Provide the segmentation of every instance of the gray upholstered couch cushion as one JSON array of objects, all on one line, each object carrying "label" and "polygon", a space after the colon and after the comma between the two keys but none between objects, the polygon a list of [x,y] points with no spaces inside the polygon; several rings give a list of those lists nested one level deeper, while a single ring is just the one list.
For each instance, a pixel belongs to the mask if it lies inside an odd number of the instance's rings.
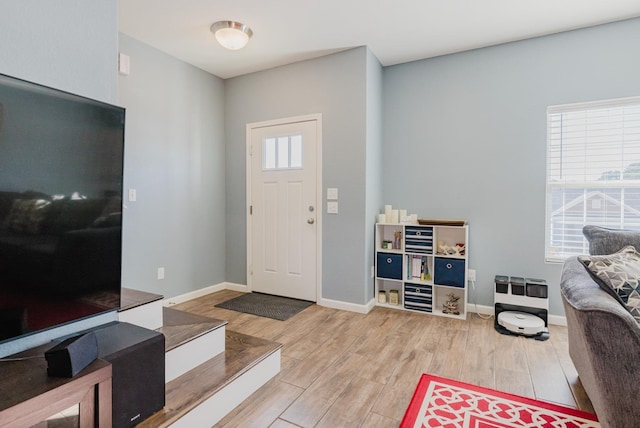
[{"label": "gray upholstered couch cushion", "polygon": [[610,229],[597,226],[588,225],[583,227],[583,233],[589,243],[589,253],[592,255],[603,255],[612,254],[617,252],[626,246],[631,245],[640,251],[640,232],[620,229]]}]

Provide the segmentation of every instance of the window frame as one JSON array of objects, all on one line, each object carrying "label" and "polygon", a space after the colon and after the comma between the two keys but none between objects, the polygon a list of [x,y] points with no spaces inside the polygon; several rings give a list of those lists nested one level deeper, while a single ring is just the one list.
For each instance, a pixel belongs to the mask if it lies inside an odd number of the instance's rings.
[{"label": "window frame", "polygon": [[[581,222],[563,221],[563,224],[579,226],[581,240],[582,252],[588,253],[588,244],[580,231],[586,223],[587,203],[596,192],[600,193],[599,197],[613,199],[607,193],[607,189],[620,189],[620,221],[620,225],[625,228],[627,224],[624,220],[627,208],[624,202],[624,194],[626,189],[640,189],[640,180],[623,180],[623,169],[619,170],[619,179],[589,180],[585,177],[582,181],[564,179],[559,181],[554,181],[554,169],[559,161],[561,170],[570,169],[566,166],[579,159],[579,154],[570,159],[564,154],[563,138],[568,138],[565,134],[564,125],[560,125],[560,149],[557,148],[557,137],[554,119],[558,115],[610,109],[615,109],[633,106],[640,108],[640,96],[623,98],[549,106],[546,113],[547,123],[546,168],[545,183],[545,261],[549,263],[561,263],[574,254],[568,244],[566,232],[571,229],[562,227],[561,246],[552,246],[554,231],[554,215],[558,210],[553,211],[552,199],[554,190],[561,189],[564,197],[564,191],[583,189],[582,203],[585,214]],[[589,148],[590,131],[585,131],[584,141],[580,142],[585,152],[598,146],[607,144],[600,141],[592,141]],[[625,147],[623,142],[614,152],[622,158],[625,153]],[[579,201],[577,196],[571,201],[563,202],[562,210],[574,201]],[[637,144],[640,148],[640,133],[637,142],[633,137],[630,144]],[[640,153],[637,159],[633,159],[629,164],[640,162]],[[556,248],[561,248],[560,254],[553,254]],[[584,123],[593,126],[596,121],[589,123],[587,118]],[[586,174],[587,169],[583,162],[582,167]],[[625,130],[624,125],[616,129]],[[629,228],[640,228],[640,224]],[[608,224],[603,227],[614,227]],[[624,112],[621,117],[625,117]]]}]

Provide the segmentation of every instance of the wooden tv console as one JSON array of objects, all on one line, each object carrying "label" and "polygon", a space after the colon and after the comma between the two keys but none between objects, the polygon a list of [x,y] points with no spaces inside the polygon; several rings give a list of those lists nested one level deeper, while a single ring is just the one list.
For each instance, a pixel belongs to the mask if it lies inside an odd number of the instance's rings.
[{"label": "wooden tv console", "polygon": [[[0,361],[0,427],[19,427],[32,426],[70,407],[79,404],[79,427],[110,427],[112,423],[112,386],[111,382],[112,372],[111,363],[97,359],[73,378],[60,378],[47,376],[47,361],[43,357],[19,361]],[[48,344],[11,357],[23,357],[31,355],[43,355],[46,350],[53,345]]]}]

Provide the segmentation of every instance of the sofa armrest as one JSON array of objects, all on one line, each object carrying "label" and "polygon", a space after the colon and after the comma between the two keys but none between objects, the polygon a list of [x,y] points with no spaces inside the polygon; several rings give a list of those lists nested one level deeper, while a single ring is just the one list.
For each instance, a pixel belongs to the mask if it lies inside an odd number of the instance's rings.
[{"label": "sofa armrest", "polygon": [[561,281],[561,294],[567,320],[569,341],[569,353],[585,389],[603,426],[634,426],[637,422],[637,398],[640,394],[640,363],[637,358],[640,353],[640,326],[626,309],[617,301],[598,286],[576,258],[567,260],[563,269]]}]

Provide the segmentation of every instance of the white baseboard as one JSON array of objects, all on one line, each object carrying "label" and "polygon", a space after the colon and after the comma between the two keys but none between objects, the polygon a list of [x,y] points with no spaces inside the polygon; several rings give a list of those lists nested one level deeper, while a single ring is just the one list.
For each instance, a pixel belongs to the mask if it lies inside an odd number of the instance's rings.
[{"label": "white baseboard", "polygon": [[225,286],[225,289],[242,292],[246,292],[244,293],[250,292],[248,285],[226,282],[222,284],[226,285]]},{"label": "white baseboard", "polygon": [[[232,290],[242,292],[250,292],[247,285],[228,282],[224,282],[166,299],[163,302],[164,306],[172,306],[176,304],[181,303],[215,292],[225,290]],[[321,298],[317,303],[318,305],[335,309],[344,310],[358,313],[367,314],[374,308],[376,303],[375,299],[371,299],[367,304],[357,304],[329,299]],[[494,315],[494,306],[476,305],[470,302],[468,304],[468,313],[477,313],[487,315]],[[548,324],[567,326],[566,317],[554,315],[548,315]]]},{"label": "white baseboard", "polygon": [[[219,291],[226,290],[230,290],[242,292],[250,292],[248,285],[227,282],[223,282],[177,296],[165,299],[163,303],[166,306],[172,306],[181,303]],[[371,299],[368,303],[364,305],[321,298],[316,304],[327,307],[337,309],[366,314],[372,310],[375,306],[375,299]]]},{"label": "white baseboard", "polygon": [[548,323],[550,324],[562,326],[567,326],[567,322],[566,317],[562,316],[553,315],[549,315],[548,318]]},{"label": "white baseboard", "polygon": [[473,303],[469,302],[467,304],[467,312],[471,313],[475,313],[485,315],[494,315],[494,311],[495,311],[494,307],[491,306],[477,305]]},{"label": "white baseboard", "polygon": [[[495,309],[493,306],[477,305],[468,301],[467,306],[467,311],[470,313],[476,313],[486,315],[494,315]],[[554,315],[548,315],[548,324],[563,326],[567,326],[566,317],[562,316]]]},{"label": "white baseboard", "polygon": [[248,287],[245,285],[226,282],[223,282],[218,284],[213,285],[196,290],[180,295],[164,299],[163,304],[166,306],[172,306],[181,303],[219,291],[226,290],[225,289],[243,292],[248,292]]},{"label": "white baseboard", "polygon": [[342,310],[359,313],[366,314],[372,310],[375,305],[375,299],[370,300],[367,304],[364,305],[328,299],[321,298],[317,303],[318,305],[330,308]]}]

